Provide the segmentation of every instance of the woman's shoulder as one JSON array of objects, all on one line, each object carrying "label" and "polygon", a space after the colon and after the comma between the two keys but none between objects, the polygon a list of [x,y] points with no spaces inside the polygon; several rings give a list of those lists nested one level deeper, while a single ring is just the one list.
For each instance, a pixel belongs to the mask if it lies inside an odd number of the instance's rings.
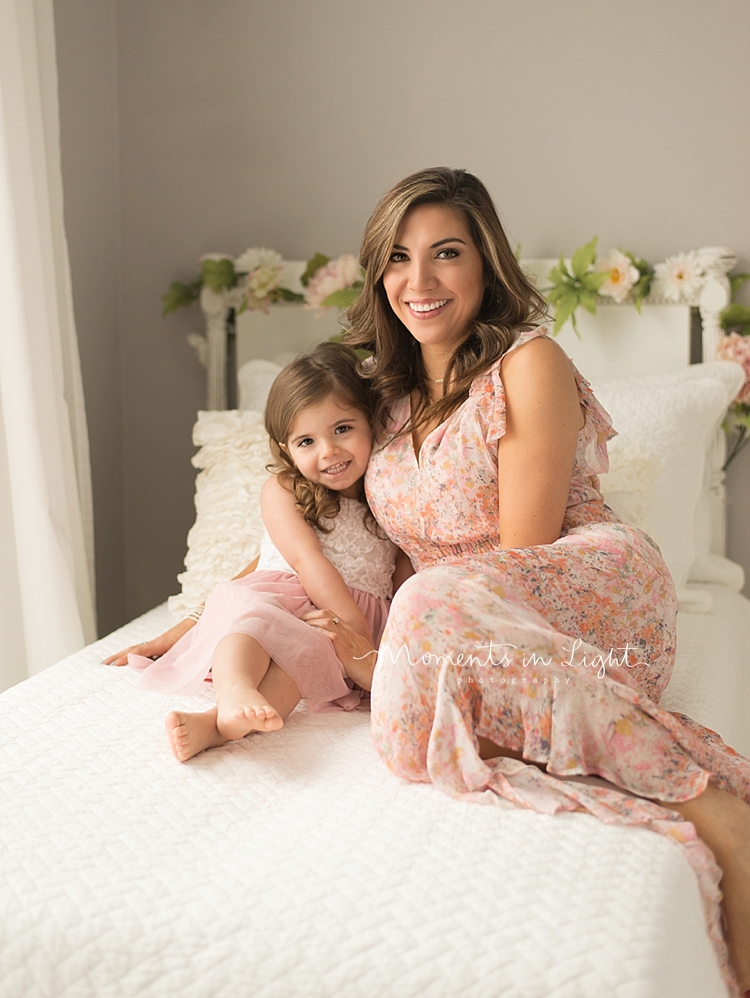
[{"label": "woman's shoulder", "polygon": [[[548,327],[543,326],[530,329],[522,330],[507,350],[490,365],[473,379],[470,390],[470,396],[478,401],[490,399],[504,391],[500,372],[504,362],[511,355],[524,345],[533,341],[555,343],[550,339]],[[557,351],[561,349],[555,344]],[[531,353],[536,353],[536,347]]]}]

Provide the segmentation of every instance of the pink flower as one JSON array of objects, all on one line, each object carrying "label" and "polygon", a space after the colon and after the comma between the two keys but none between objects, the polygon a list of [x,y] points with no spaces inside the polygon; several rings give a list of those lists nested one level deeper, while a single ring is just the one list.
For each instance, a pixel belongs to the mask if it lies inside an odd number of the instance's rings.
[{"label": "pink flower", "polygon": [[350,287],[358,277],[360,270],[357,258],[350,254],[345,254],[319,268],[310,279],[304,294],[305,303],[310,306],[321,307],[325,299],[334,292]]},{"label": "pink flower", "polygon": [[717,349],[717,358],[732,361],[743,367],[746,376],[746,380],[735,401],[743,404],[750,405],[750,338],[734,332],[722,338]]}]

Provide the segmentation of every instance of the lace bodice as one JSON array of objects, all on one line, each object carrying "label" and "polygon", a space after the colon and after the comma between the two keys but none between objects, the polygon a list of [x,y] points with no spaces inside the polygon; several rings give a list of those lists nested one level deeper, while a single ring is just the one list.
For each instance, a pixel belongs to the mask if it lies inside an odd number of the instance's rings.
[{"label": "lace bodice", "polygon": [[[389,540],[379,538],[365,526],[363,519],[364,506],[356,500],[340,497],[340,512],[334,519],[322,518],[326,526],[332,525],[334,529],[327,533],[313,528],[320,541],[323,553],[339,572],[347,585],[372,594],[381,598],[390,599],[392,595],[392,579],[395,563],[396,548]],[[274,545],[268,533],[264,532],[261,548],[258,570],[268,569],[293,573],[292,569]]]}]

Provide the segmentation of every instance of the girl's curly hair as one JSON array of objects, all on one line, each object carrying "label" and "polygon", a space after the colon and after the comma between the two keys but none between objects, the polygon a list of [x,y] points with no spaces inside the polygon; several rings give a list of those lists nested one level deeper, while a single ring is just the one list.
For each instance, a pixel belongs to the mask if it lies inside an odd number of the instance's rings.
[{"label": "girl's curly hair", "polygon": [[[333,519],[340,511],[340,497],[337,492],[304,477],[284,448],[297,418],[304,409],[331,397],[362,412],[371,424],[374,407],[374,399],[369,383],[359,376],[357,354],[350,348],[338,342],[324,342],[296,359],[279,373],[270,390],[264,414],[265,424],[269,437],[272,460],[269,470],[278,474],[280,483],[294,494],[298,507],[307,523],[327,533],[333,528],[321,524],[321,518]],[[371,530],[376,522],[368,509],[363,488],[360,500],[366,508],[365,521]]]}]

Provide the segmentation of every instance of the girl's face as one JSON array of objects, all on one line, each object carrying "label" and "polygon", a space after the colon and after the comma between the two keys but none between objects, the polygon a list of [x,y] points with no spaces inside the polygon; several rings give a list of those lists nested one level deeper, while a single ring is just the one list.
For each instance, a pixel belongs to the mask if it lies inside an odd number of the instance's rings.
[{"label": "girl's face", "polygon": [[444,355],[446,360],[466,337],[469,326],[479,313],[485,289],[484,271],[482,257],[471,236],[466,220],[461,213],[441,205],[420,205],[408,211],[399,227],[394,248],[383,276],[383,283],[391,308],[422,347],[424,354]]},{"label": "girl's face", "polygon": [[348,403],[329,396],[323,400],[307,407],[300,413],[292,425],[285,449],[305,479],[322,484],[348,498],[359,498],[359,483],[366,470],[372,447],[372,432],[367,418],[360,410]]}]

